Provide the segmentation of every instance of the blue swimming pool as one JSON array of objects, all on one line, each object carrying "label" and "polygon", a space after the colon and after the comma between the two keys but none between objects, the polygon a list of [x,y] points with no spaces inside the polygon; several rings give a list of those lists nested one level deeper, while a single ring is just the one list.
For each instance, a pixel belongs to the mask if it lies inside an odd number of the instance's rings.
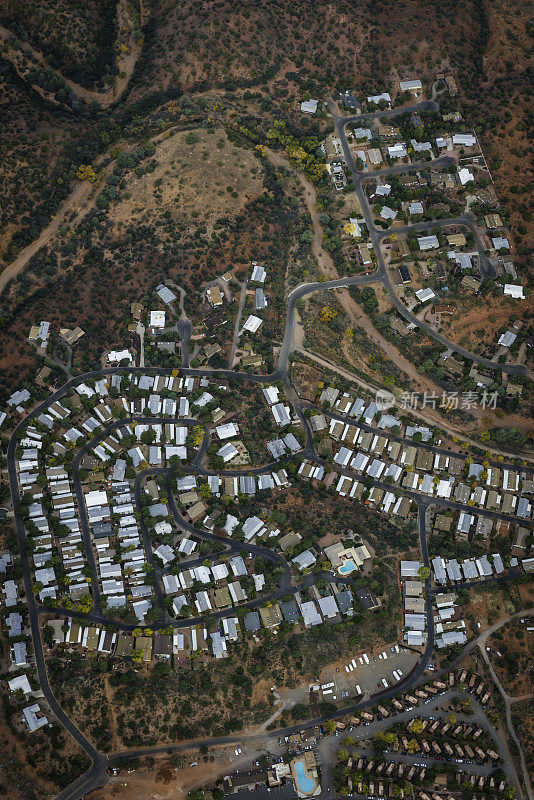
[{"label": "blue swimming pool", "polygon": [[296,775],[298,787],[299,791],[304,794],[308,794],[312,792],[315,786],[315,782],[311,778],[306,777],[304,769],[304,765],[303,761],[298,761],[293,764]]},{"label": "blue swimming pool", "polygon": [[354,562],[350,560],[347,560],[339,567],[338,572],[343,575],[345,575],[355,570],[356,566]]}]

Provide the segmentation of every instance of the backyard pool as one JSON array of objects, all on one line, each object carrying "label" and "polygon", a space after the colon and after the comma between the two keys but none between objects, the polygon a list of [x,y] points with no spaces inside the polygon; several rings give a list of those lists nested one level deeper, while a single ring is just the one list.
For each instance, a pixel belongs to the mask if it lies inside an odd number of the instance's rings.
[{"label": "backyard pool", "polygon": [[354,562],[350,560],[346,560],[338,569],[339,574],[344,575],[348,574],[355,570],[356,566]]}]

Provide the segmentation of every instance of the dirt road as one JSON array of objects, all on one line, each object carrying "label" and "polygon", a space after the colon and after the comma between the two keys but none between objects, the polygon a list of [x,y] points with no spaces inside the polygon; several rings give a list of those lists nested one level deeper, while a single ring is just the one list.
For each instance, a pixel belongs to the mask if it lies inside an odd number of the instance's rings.
[{"label": "dirt road", "polygon": [[[455,428],[448,425],[437,412],[433,412],[430,408],[423,411],[416,409],[410,409],[410,414],[424,422],[432,426],[434,425],[440,428],[450,437],[454,437],[460,441],[464,441],[473,446],[481,447],[481,442],[471,438],[461,433]],[[346,379],[366,389],[372,393],[376,392],[376,387],[357,376],[346,369],[337,365],[318,355],[307,350],[300,346],[295,346],[295,351],[300,352],[308,358],[321,366],[339,374]],[[510,459],[510,452],[502,451],[490,444],[488,447],[492,454]]]},{"label": "dirt road", "polygon": [[[102,182],[94,183],[84,181],[76,186],[71,193],[61,204],[58,211],[52,220],[35,240],[20,252],[16,259],[0,273],[0,296],[8,282],[19,274],[38,251],[52,239],[67,216],[73,210],[77,212],[76,216],[70,224],[72,228],[76,229],[88,212],[95,207],[96,201]],[[94,162],[95,173],[99,171],[99,164],[108,154],[104,154]],[[115,161],[111,161],[106,167],[105,174],[109,174],[114,169]],[[133,149],[132,144],[122,148],[126,153]]]},{"label": "dirt road", "polygon": [[[413,382],[412,391],[442,392],[434,383],[422,377],[413,364],[403,357],[394,345],[382,336],[375,327],[370,319],[361,308],[353,299],[347,289],[338,289],[337,295],[352,324],[363,329],[367,337],[383,351],[387,357],[403,371]],[[296,171],[303,188],[306,206],[312,220],[313,230],[312,251],[318,265],[319,273],[330,279],[339,279],[339,274],[331,256],[323,247],[323,232],[316,206],[317,198],[315,188],[302,172]],[[289,170],[294,169],[289,160],[277,152],[269,151],[269,158],[275,165],[284,167]]]},{"label": "dirt road", "polygon": [[[348,315],[351,325],[361,328],[372,343],[411,380],[410,391],[415,392],[433,394],[441,397],[443,390],[429,378],[420,374],[415,365],[400,353],[398,349],[377,330],[371,319],[351,296],[348,289],[337,289],[337,298]],[[323,247],[322,230],[316,205],[317,199],[315,188],[302,172],[295,169],[286,156],[278,152],[268,150],[268,157],[273,164],[296,173],[303,188],[306,206],[311,218],[313,229],[312,251],[318,266],[318,273],[329,279],[337,279],[339,275],[331,256]],[[521,430],[525,427],[524,422],[511,415],[499,418],[492,409],[472,408],[469,412],[479,420],[483,427],[494,426],[518,426]],[[432,422],[455,435],[459,434],[454,427],[445,425],[441,415],[429,413],[415,415]],[[345,355],[348,360],[354,359],[354,353],[348,354],[348,348]],[[299,329],[300,335],[299,346],[302,346],[303,329]],[[361,362],[363,367],[368,364],[362,356]],[[479,446],[481,442],[465,439]]]},{"label": "dirt road", "polygon": [[[136,12],[132,4],[124,0],[120,0],[117,9],[117,21],[118,35],[117,44],[123,43],[122,30],[127,30],[126,53],[117,45],[118,59],[117,64],[118,74],[113,85],[103,91],[90,90],[61,75],[78,100],[88,102],[96,101],[105,108],[118,99],[128,84],[142,48],[142,42],[135,39],[134,24]],[[0,24],[0,37],[3,47],[3,56],[11,62],[21,78],[25,79],[30,68],[36,61],[43,69],[49,66],[43,54],[27,42],[23,43],[23,49],[31,55],[33,62],[21,51],[8,44],[8,39],[15,34]],[[142,2],[141,4],[141,17],[139,21],[139,30],[142,22]]]},{"label": "dirt road", "polygon": [[64,200],[55,216],[49,224],[31,244],[24,248],[14,261],[4,269],[0,275],[0,295],[10,280],[18,275],[31,259],[44,245],[48,243],[58,230],[65,218],[67,213],[86,201],[90,196],[93,185],[85,182],[76,186],[72,193]]}]

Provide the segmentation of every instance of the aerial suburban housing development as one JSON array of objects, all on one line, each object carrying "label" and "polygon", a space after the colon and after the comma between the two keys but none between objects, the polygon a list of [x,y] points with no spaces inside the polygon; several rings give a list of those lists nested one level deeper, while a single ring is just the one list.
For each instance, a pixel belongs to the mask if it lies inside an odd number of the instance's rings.
[{"label": "aerial suburban housing development", "polygon": [[531,166],[528,160],[528,16],[525,3],[473,2],[456,15],[446,4],[305,4],[116,0],[65,4],[0,2],[0,97],[4,114],[0,216],[0,585],[2,688],[0,796],[15,800],[222,800],[226,796],[432,800],[527,800],[532,797],[534,498]]}]

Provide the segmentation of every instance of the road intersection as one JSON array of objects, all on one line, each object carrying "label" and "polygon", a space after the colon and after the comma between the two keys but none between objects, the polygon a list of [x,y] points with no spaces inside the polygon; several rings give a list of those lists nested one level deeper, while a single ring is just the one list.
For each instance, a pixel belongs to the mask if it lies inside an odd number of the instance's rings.
[{"label": "road intersection", "polygon": [[[100,434],[79,450],[73,461],[73,479],[80,514],[83,538],[91,574],[93,610],[86,614],[66,609],[48,608],[35,600],[28,552],[25,546],[26,533],[23,519],[18,513],[20,498],[16,467],[16,451],[21,434],[51,403],[60,399],[81,382],[120,373],[169,375],[171,370],[143,366],[120,369],[103,369],[72,378],[29,413],[15,429],[9,443],[7,458],[17,534],[21,556],[37,673],[45,699],[57,719],[91,759],[91,769],[59,794],[55,800],[76,800],[105,782],[110,757],[99,752],[69,718],[57,703],[48,681],[38,616],[46,611],[91,622],[110,621],[98,609],[100,593],[88,522],[84,509],[82,486],[78,476],[81,461],[99,439],[104,437],[113,429],[129,422],[154,422],[154,418],[135,417],[115,421]],[[293,290],[288,297],[284,333],[276,370],[270,375],[252,375],[228,369],[218,370],[189,368],[188,343],[191,329],[183,324],[183,374],[202,377],[224,377],[263,384],[283,380],[287,395],[306,433],[306,444],[298,456],[322,463],[314,447],[312,433],[304,412],[310,405],[298,398],[289,380],[288,366],[293,347],[296,303],[311,293],[345,287],[370,285],[381,282],[399,313],[406,319],[415,323],[442,344],[476,363],[512,374],[527,374],[523,365],[498,363],[481,357],[451,343],[409,312],[397,297],[391,285],[379,243],[388,233],[376,230],[362,185],[367,174],[357,172],[344,132],[345,125],[359,118],[340,118],[333,103],[329,105],[378,261],[378,270],[372,274],[304,284]],[[228,541],[214,534],[198,529],[184,518],[175,504],[171,487],[172,473],[171,469],[147,469],[137,475],[133,489],[138,507],[142,480],[149,475],[162,474],[167,481],[169,508],[177,526],[204,540],[221,543],[232,552],[252,553],[274,561],[283,570],[277,586],[268,599],[278,599],[312,584],[315,578],[312,574],[298,584],[293,584],[290,567],[283,556],[263,546]],[[427,642],[421,658],[412,671],[393,687],[343,709],[280,731],[262,733],[262,737],[285,735],[371,707],[381,700],[390,699],[400,691],[410,690],[422,682],[434,649],[434,624],[432,606],[432,589],[428,577],[425,582],[425,608],[427,620]],[[430,566],[426,539],[429,509],[436,504],[450,508],[462,508],[462,504],[423,497],[414,492],[406,492],[417,502],[419,540],[423,565]],[[406,229],[422,230],[437,225],[465,225],[477,236],[475,219],[468,214],[457,218],[430,224],[420,223]],[[176,620],[170,617],[163,605],[163,595],[157,579],[156,599],[162,611],[162,622],[177,627],[200,623],[203,617]],[[205,429],[202,444],[187,470],[200,475],[214,474],[201,466],[209,441],[209,432]],[[173,747],[147,748],[112,755],[117,758],[191,748],[196,743],[188,742]],[[438,108],[430,100],[409,108],[373,114],[377,118],[390,117],[408,111]],[[147,530],[142,526],[143,539],[148,558],[158,576],[165,573],[155,565]],[[243,737],[220,737],[196,742],[207,745],[241,741]],[[491,267],[478,243],[480,261],[484,274],[491,275]],[[343,579],[332,573],[323,573],[322,577],[331,582],[352,584],[350,578]],[[381,169],[380,174],[397,174],[415,167]],[[244,472],[255,474],[267,473],[274,466],[270,464]],[[244,608],[256,608],[267,599],[264,595],[260,600],[247,601]],[[198,425],[198,419],[179,419],[181,425]],[[237,476],[244,473],[237,470],[225,470],[224,475]],[[117,623],[118,629],[131,630],[133,626]],[[219,618],[234,612],[222,611],[214,615]],[[434,164],[446,165],[448,159],[438,159]],[[480,512],[498,518],[504,516],[493,512]]]},{"label": "road intersection", "polygon": [[[29,560],[24,543],[26,535],[22,518],[16,512],[15,517],[24,573],[25,586],[34,645],[37,671],[42,690],[52,712],[92,760],[93,764],[84,781],[78,781],[59,795],[57,800],[71,800],[82,797],[88,790],[105,782],[109,755],[100,754],[68,717],[56,701],[48,681],[39,627],[39,614],[46,612],[82,619],[88,623],[105,623],[107,618],[96,610],[99,593],[95,564],[91,549],[88,522],[81,512],[82,530],[92,576],[95,610],[85,615],[66,609],[49,608],[36,602],[33,592]],[[393,687],[332,714],[287,729],[294,731],[370,707],[382,700],[391,698],[401,691],[407,691],[420,683],[433,653],[434,631],[430,578],[425,583],[425,605],[428,635],[425,651],[413,670]],[[302,582],[293,584],[289,565],[281,555],[265,547],[248,543],[231,542],[231,551],[252,553],[276,561],[284,571],[277,588],[267,599],[280,599],[288,593],[296,593],[314,582],[316,576],[310,575]],[[183,518],[175,504],[171,484],[171,470],[149,468],[138,474],[135,483],[135,495],[138,503],[142,478],[159,473],[166,475],[170,511],[179,527],[205,540],[224,543],[227,548],[229,542],[216,535],[199,529]],[[155,419],[142,417],[116,420],[77,453],[73,461],[73,478],[80,509],[84,508],[77,471],[84,455],[111,430],[130,421],[147,422]],[[425,498],[411,492],[418,506],[418,530],[423,565],[430,566],[426,540],[428,510],[440,501],[436,498]],[[15,511],[20,500],[15,464],[15,452],[19,438],[15,433],[10,442],[8,453],[8,466]],[[314,448],[311,430],[303,412],[309,404],[303,403],[295,407],[306,432],[307,443],[299,455],[322,463]],[[75,385],[91,377],[86,375],[73,379],[27,416],[15,432],[17,434],[49,404]],[[205,434],[203,440],[188,469],[201,475],[214,474],[200,466],[209,440]],[[162,622],[178,628],[202,623],[202,616],[180,620],[173,619],[165,612]],[[331,582],[351,584],[351,578],[342,579],[332,573],[323,573],[322,577]],[[263,377],[232,373],[232,377],[248,380],[252,377],[262,382],[271,380],[273,376]],[[257,608],[266,600],[265,596],[243,604],[247,608]],[[149,539],[144,536],[149,562],[154,563]],[[189,374],[213,375],[213,371],[183,370]],[[256,474],[269,471],[275,465],[269,464],[254,470]],[[134,627],[118,622],[116,628],[130,632]],[[135,753],[148,754],[158,749],[144,747]],[[145,367],[127,370],[141,373],[154,370]],[[234,611],[218,611],[214,618],[221,618]],[[181,424],[199,424],[197,419],[180,420]],[[225,475],[243,474],[238,470],[226,470]],[[161,591],[156,597],[163,610]],[[221,743],[219,738],[202,743]],[[101,377],[102,373],[96,372],[92,377]],[[106,370],[107,375],[119,370]],[[460,505],[447,502],[448,507]]]},{"label": "road intersection", "polygon": [[[509,374],[526,375],[528,370],[524,365],[512,364],[502,364],[470,352],[450,341],[408,311],[397,295],[392,285],[379,243],[393,233],[428,230],[435,227],[460,226],[467,227],[473,234],[477,248],[482,277],[494,277],[495,272],[483,249],[474,216],[469,213],[458,217],[418,223],[384,231],[376,228],[362,183],[367,179],[378,174],[382,176],[407,173],[418,167],[410,164],[386,168],[377,173],[358,172],[345,132],[347,124],[358,121],[360,117],[340,117],[335,102],[330,100],[328,105],[334,121],[335,129],[343,150],[344,158],[352,178],[354,188],[371,241],[379,268],[373,274],[374,282],[382,283],[390,300],[402,317],[422,329],[430,336],[452,351],[487,368],[504,371]],[[392,117],[402,113],[412,113],[418,110],[437,110],[437,105],[431,101],[424,101],[416,105],[369,115],[375,118]],[[433,161],[423,162],[424,168],[449,166],[455,161],[449,157],[441,157]],[[354,284],[359,284],[357,275]],[[362,283],[370,283],[365,278]]]}]

